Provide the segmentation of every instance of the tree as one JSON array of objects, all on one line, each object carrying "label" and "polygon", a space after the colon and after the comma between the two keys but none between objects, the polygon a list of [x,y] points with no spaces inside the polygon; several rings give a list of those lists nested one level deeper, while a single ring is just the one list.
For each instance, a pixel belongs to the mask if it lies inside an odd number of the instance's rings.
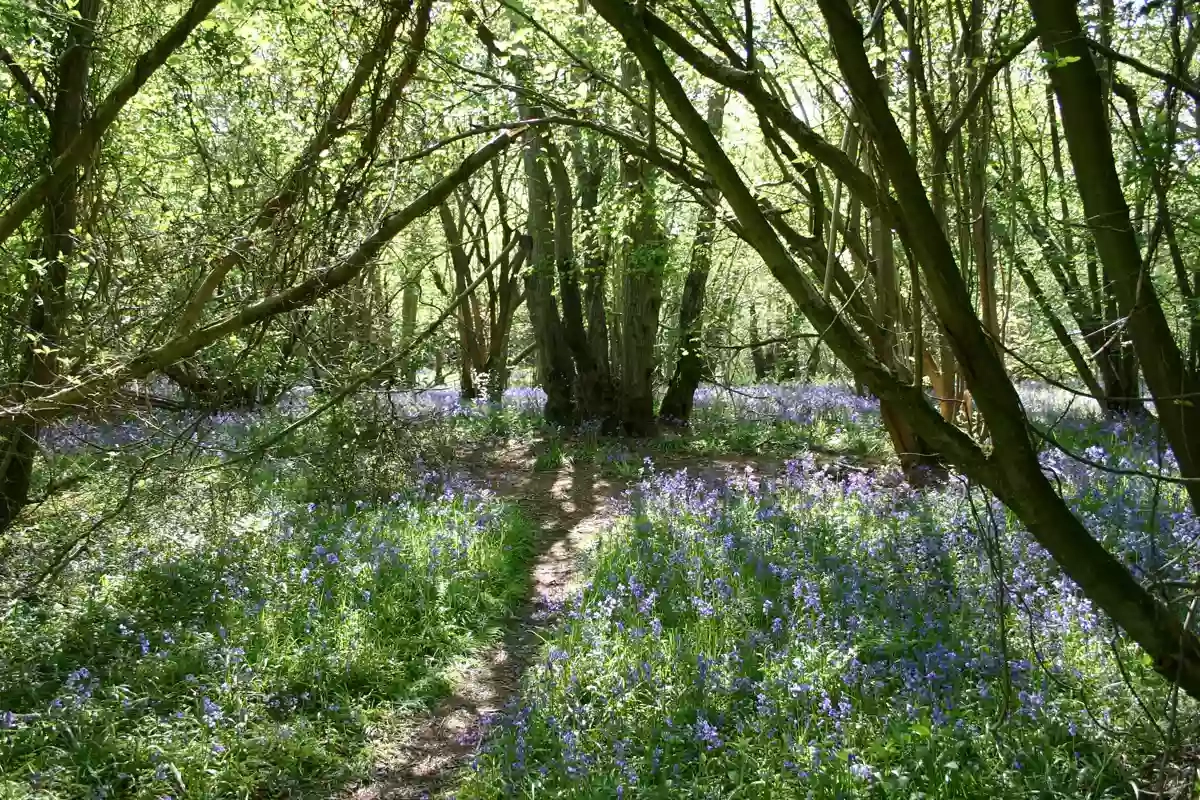
[{"label": "tree", "polygon": [[[860,380],[969,477],[987,487],[1012,509],[1078,585],[1150,654],[1158,671],[1194,696],[1200,696],[1200,640],[1094,539],[1071,512],[1040,469],[1019,400],[1000,359],[972,308],[961,273],[863,47],[863,28],[843,0],[821,0],[820,6],[841,72],[870,132],[874,149],[897,195],[894,200],[849,162],[844,153],[825,142],[765,90],[758,75],[735,64],[722,64],[698,50],[670,24],[645,9],[636,9],[621,0],[595,0],[595,8],[618,31],[659,89],[665,104],[686,133],[734,212],[745,238],[759,252],[769,269],[818,329],[824,331],[831,348]],[[908,385],[872,355],[865,343],[822,297],[818,289],[796,265],[762,209],[695,108],[656,45],[656,39],[705,76],[736,91],[763,116],[790,132],[795,143],[823,162],[868,204],[877,205],[918,261],[945,336],[991,432],[994,448],[989,454],[933,410],[917,387]]]}]

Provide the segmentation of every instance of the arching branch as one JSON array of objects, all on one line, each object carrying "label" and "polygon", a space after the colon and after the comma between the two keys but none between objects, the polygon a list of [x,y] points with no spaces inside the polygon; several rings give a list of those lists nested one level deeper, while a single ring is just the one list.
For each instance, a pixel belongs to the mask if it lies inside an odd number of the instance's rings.
[{"label": "arching branch", "polygon": [[12,77],[25,93],[31,102],[39,108],[44,114],[49,115],[50,108],[45,98],[34,84],[27,73],[16,61],[13,55],[6,48],[0,47],[0,61],[2,61]]},{"label": "arching branch", "polygon": [[41,420],[58,417],[87,406],[127,382],[145,377],[188,357],[235,332],[278,315],[309,305],[352,280],[375,259],[390,241],[412,222],[436,207],[458,187],[522,135],[524,128],[504,132],[467,158],[456,168],[402,209],[384,218],[378,228],[349,257],[290,288],[250,305],[222,320],[171,340],[159,347],[98,375],[76,380],[63,387],[22,404],[0,409],[0,421],[35,418]]}]

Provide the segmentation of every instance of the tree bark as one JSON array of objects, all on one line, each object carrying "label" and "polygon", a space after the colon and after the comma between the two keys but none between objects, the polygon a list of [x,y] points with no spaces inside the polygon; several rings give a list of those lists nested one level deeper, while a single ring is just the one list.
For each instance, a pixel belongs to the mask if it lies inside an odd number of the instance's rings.
[{"label": "tree bark", "polygon": [[1127,325],[1166,437],[1176,457],[1182,476],[1196,481],[1187,485],[1193,507],[1200,511],[1200,393],[1200,383],[1186,371],[1184,358],[1164,313],[1146,263],[1144,264],[1117,171],[1103,95],[1103,83],[1092,59],[1075,6],[1068,0],[1029,0],[1043,49],[1058,55],[1059,62],[1050,65],[1050,77],[1061,111],[1064,131],[1088,225],[1101,264],[1112,279],[1116,301]]},{"label": "tree bark", "polygon": [[[531,240],[530,266],[525,277],[526,300],[537,349],[538,370],[547,398],[544,414],[547,421],[556,425],[572,425],[576,418],[573,391],[575,371],[553,290],[555,282],[555,261],[552,189],[546,172],[544,136],[535,129],[529,135],[523,156],[528,198],[528,229]],[[525,109],[523,115],[536,112]]]},{"label": "tree bark", "polygon": [[[416,333],[417,314],[420,298],[420,288],[421,272],[418,271],[406,278],[406,282],[402,291],[401,308],[401,347],[405,348],[410,345]],[[402,387],[411,388],[415,386],[419,361],[415,358],[411,357],[405,361],[400,370]]]},{"label": "tree bark", "polygon": [[[478,397],[478,391],[475,385],[474,375],[482,366],[477,343],[477,332],[469,301],[458,306],[457,318],[460,376],[460,397],[465,400],[472,400]],[[438,206],[439,217],[447,243],[455,279],[455,294],[460,294],[471,281],[469,259],[463,244],[463,236],[465,209],[460,209],[462,215],[457,219],[446,202]]]},{"label": "tree bark", "polygon": [[600,185],[604,174],[606,154],[599,146],[595,134],[582,134],[576,129],[573,151],[573,161],[579,193],[579,210],[583,231],[581,241],[584,286],[583,297],[588,343],[599,379],[615,394],[616,388],[609,358],[609,339],[606,300],[607,276],[607,257],[600,233],[598,214]]},{"label": "tree bark", "polygon": [[[33,277],[31,289],[35,301],[30,306],[29,335],[23,356],[22,385],[17,389],[21,397],[35,397],[48,391],[58,376],[58,364],[68,310],[67,280],[77,250],[80,192],[79,165],[72,165],[47,196],[43,213],[40,274]],[[57,84],[50,112],[49,156],[52,163],[61,159],[81,133],[88,92],[92,45],[102,0],[82,0],[77,7],[78,16],[72,20],[58,62]],[[0,533],[8,527],[28,501],[32,481],[39,426],[35,419],[23,419],[4,426],[0,478]]]},{"label": "tree bark", "polygon": [[555,259],[564,334],[574,362],[576,379],[574,395],[580,421],[599,423],[602,430],[608,433],[615,432],[617,418],[615,393],[606,370],[602,370],[596,358],[585,327],[584,310],[573,243],[575,195],[564,159],[556,146],[547,140],[549,168],[555,194]]},{"label": "tree bark", "polygon": [[[699,208],[688,270],[680,302],[678,355],[672,376],[659,410],[659,421],[668,424],[684,426],[688,425],[693,407],[694,395],[707,369],[703,348],[703,314],[716,230],[716,210],[720,200],[719,194],[714,191],[706,197],[707,203]],[[713,91],[708,100],[707,122],[714,135],[720,137],[728,92],[723,86]]]},{"label": "tree bark", "polygon": [[[633,436],[652,436],[656,431],[653,386],[656,344],[666,256],[666,244],[658,215],[654,170],[648,162],[631,152],[622,156],[621,177],[626,202],[631,208],[626,226],[621,269],[620,313],[620,360],[621,368],[620,415],[625,432]],[[622,87],[629,92],[637,91],[644,84],[637,59],[627,55],[622,61]],[[644,112],[634,109],[634,125],[653,145],[652,118]],[[647,97],[653,98],[653,86],[646,90]],[[653,100],[646,105],[653,109]]]}]

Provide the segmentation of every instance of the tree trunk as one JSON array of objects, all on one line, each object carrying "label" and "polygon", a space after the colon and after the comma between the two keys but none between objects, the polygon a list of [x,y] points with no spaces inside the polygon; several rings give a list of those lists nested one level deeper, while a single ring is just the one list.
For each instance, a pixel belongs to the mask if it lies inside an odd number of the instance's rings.
[{"label": "tree trunk", "polygon": [[[574,367],[553,291],[555,280],[555,260],[552,212],[553,199],[545,165],[546,153],[543,134],[535,129],[529,133],[523,155],[528,195],[528,229],[531,240],[530,267],[525,277],[527,305],[536,344],[538,369],[547,398],[544,412],[547,422],[558,425],[570,425],[576,421],[573,397]],[[539,115],[534,109],[521,109],[535,117]]]},{"label": "tree trunk", "polygon": [[[622,273],[621,390],[620,394],[621,418],[625,431],[632,436],[652,436],[656,430],[654,410],[653,377],[655,366],[655,351],[666,259],[666,240],[658,218],[654,169],[642,159],[626,153],[622,163],[622,180],[633,211],[627,231]],[[640,70],[635,59],[628,57],[622,61],[622,82],[629,90],[642,85]],[[643,113],[635,112],[636,126],[651,139],[650,119]]]},{"label": "tree trunk", "polygon": [[547,142],[548,162],[555,195],[555,255],[564,334],[575,364],[575,399],[580,420],[598,422],[602,430],[609,433],[615,432],[617,420],[615,394],[606,369],[602,369],[596,359],[584,323],[584,313],[573,244],[575,199],[569,174],[561,154],[552,142]]},{"label": "tree trunk", "polygon": [[583,232],[582,238],[584,291],[583,298],[589,348],[598,374],[598,380],[607,385],[615,396],[616,388],[610,362],[608,325],[606,305],[607,257],[600,233],[600,225],[597,215],[600,187],[605,167],[605,156],[594,135],[583,136],[576,128],[577,139],[573,149],[575,170],[579,187],[579,207]]},{"label": "tree trunk", "polygon": [[444,350],[442,346],[437,346],[435,350],[434,363],[434,371],[433,386],[439,386],[444,382],[445,376],[445,361]]},{"label": "tree trunk", "polygon": [[[967,120],[967,140],[969,144],[968,182],[969,186],[972,246],[978,279],[980,316],[986,329],[1000,353],[1000,329],[996,298],[995,263],[990,221],[991,211],[986,195],[992,103],[990,89],[984,87],[984,93],[976,113],[972,113]],[[976,91],[986,54],[983,48],[983,0],[970,0],[969,33],[967,54],[968,68],[968,95]]]},{"label": "tree trunk", "polygon": [[[679,324],[679,350],[673,374],[659,411],[659,422],[683,426],[688,425],[693,407],[694,395],[707,369],[703,349],[703,316],[707,284],[712,261],[712,248],[716,233],[716,208],[720,200],[718,192],[710,192],[706,204],[699,208],[689,267],[680,301]],[[713,91],[708,100],[707,122],[716,137],[721,134],[727,90],[722,87]]]},{"label": "tree trunk", "polygon": [[[459,305],[457,316],[460,377],[460,397],[465,400],[473,400],[479,396],[474,379],[475,372],[483,366],[477,350],[477,333],[470,303],[464,302]],[[463,245],[463,232],[465,225],[465,208],[460,208],[461,214],[457,220],[446,202],[438,207],[439,217],[448,246],[455,279],[455,295],[462,293],[471,282],[469,258]]]},{"label": "tree trunk", "polygon": [[[885,365],[902,375],[907,372],[897,352],[901,340],[902,314],[898,276],[892,230],[880,209],[869,209],[869,225],[876,297],[874,318],[880,332],[875,338],[876,357]],[[881,419],[904,472],[912,481],[924,478],[918,471],[924,467],[936,467],[940,461],[934,450],[917,432],[899,408],[888,399],[880,399]],[[887,51],[883,28],[879,27],[875,36],[881,55],[875,66],[879,86],[886,96],[889,88],[888,65],[882,55]],[[881,165],[875,164],[875,180],[881,192],[887,192],[888,175]]]},{"label": "tree trunk", "polygon": [[[420,287],[421,273],[418,271],[407,278],[402,292],[401,309],[401,347],[406,348],[410,346],[416,334],[416,327],[418,307],[420,299]],[[415,386],[419,362],[417,356],[412,356],[405,361],[401,368],[401,377],[402,385],[407,388]]]},{"label": "tree trunk", "polygon": [[[79,208],[79,172],[83,165],[77,164],[46,194],[42,227],[41,272],[32,279],[31,291],[35,301],[30,305],[29,338],[23,355],[22,384],[18,389],[20,398],[34,397],[49,390],[57,375],[59,352],[64,345],[63,329],[68,313],[67,279],[77,249]],[[63,156],[81,133],[88,89],[94,28],[102,0],[80,0],[59,58],[56,90],[50,114],[49,158],[51,162]],[[0,471],[0,532],[6,530],[27,503],[32,481],[39,426],[35,420],[20,420],[5,426]]]},{"label": "tree trunk", "polygon": [[[1119,313],[1128,320],[1128,328],[1164,431],[1184,478],[1200,479],[1200,405],[1190,398],[1200,397],[1200,384],[1185,371],[1185,363],[1141,254],[1117,171],[1100,79],[1074,5],[1068,0],[1029,0],[1044,51],[1056,53],[1063,63],[1051,64],[1050,76],[1061,110],[1064,131],[1088,225],[1103,269],[1112,280]],[[1200,510],[1200,480],[1187,484],[1193,507]]]},{"label": "tree trunk", "polygon": [[750,311],[749,334],[752,343],[756,343],[749,348],[756,383],[764,383],[770,377],[771,365],[766,346],[757,343],[761,341],[758,323],[758,317],[755,307],[751,306]]},{"label": "tree trunk", "polygon": [[[1028,227],[1039,244],[1076,320],[1089,351],[1097,367],[1104,391],[1103,408],[1108,411],[1125,414],[1140,411],[1143,406],[1137,398],[1136,363],[1129,363],[1128,348],[1123,348],[1112,285],[1107,279],[1102,282],[1092,239],[1085,236],[1085,258],[1088,282],[1086,288],[1075,273],[1078,251],[1070,205],[1067,200],[1067,183],[1059,134],[1058,117],[1053,87],[1047,86],[1047,113],[1050,129],[1051,158],[1058,191],[1058,213],[1062,220],[1061,246],[1042,224],[1031,204],[1025,201]],[[1134,367],[1131,383],[1129,379],[1130,366]]]}]

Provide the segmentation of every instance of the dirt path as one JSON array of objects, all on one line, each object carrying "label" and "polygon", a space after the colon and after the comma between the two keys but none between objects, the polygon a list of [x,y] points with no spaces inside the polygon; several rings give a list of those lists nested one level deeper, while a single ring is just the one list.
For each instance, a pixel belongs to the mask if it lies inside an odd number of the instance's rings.
[{"label": "dirt path", "polygon": [[[503,497],[517,503],[525,517],[538,527],[528,598],[508,624],[506,637],[452,671],[452,692],[425,715],[399,721],[394,727],[371,732],[376,744],[376,766],[368,783],[344,796],[352,800],[394,800],[435,797],[452,787],[454,779],[476,751],[484,719],[502,710],[517,693],[526,666],[540,653],[542,633],[552,619],[553,611],[582,585],[582,559],[597,536],[617,518],[617,501],[630,482],[603,477],[595,465],[583,463],[545,472],[535,471],[528,445],[486,453],[486,458],[465,456],[471,472]],[[686,468],[711,477],[726,477],[752,466],[770,470],[773,464],[732,457],[705,461],[665,459],[657,465],[661,470]]]},{"label": "dirt path", "polygon": [[499,494],[518,504],[526,518],[537,527],[536,554],[531,570],[529,597],[509,623],[507,635],[498,643],[453,669],[451,694],[414,722],[411,718],[397,730],[376,731],[377,761],[371,782],[348,795],[355,800],[375,800],[432,797],[445,790],[476,749],[482,721],[503,708],[519,689],[520,679],[530,659],[537,657],[541,641],[539,634],[549,621],[550,611],[560,604],[580,585],[580,559],[600,531],[615,518],[614,501],[627,486],[599,476],[593,465],[565,466],[553,472],[534,472],[531,459],[518,451],[492,453],[489,462],[471,470]]}]

